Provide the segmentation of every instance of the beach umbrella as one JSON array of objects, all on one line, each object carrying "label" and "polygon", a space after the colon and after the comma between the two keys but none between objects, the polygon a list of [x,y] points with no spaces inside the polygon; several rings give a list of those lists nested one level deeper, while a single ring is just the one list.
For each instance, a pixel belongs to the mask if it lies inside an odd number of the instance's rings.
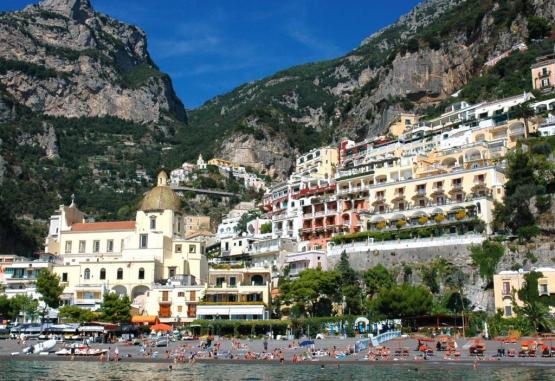
[{"label": "beach umbrella", "polygon": [[172,329],[173,328],[169,325],[161,323],[153,325],[150,329],[153,331],[171,331]]}]

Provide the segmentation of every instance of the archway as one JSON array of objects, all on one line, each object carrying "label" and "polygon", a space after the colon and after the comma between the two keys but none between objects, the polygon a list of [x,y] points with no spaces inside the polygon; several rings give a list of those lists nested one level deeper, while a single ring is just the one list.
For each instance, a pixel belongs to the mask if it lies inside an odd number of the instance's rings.
[{"label": "archway", "polygon": [[120,296],[124,296],[127,295],[127,291],[126,287],[119,285],[112,287],[112,291],[116,293]]},{"label": "archway", "polygon": [[138,285],[140,286],[135,286],[132,290],[132,299],[134,299],[139,296],[144,295],[150,290],[149,287],[142,285]]}]

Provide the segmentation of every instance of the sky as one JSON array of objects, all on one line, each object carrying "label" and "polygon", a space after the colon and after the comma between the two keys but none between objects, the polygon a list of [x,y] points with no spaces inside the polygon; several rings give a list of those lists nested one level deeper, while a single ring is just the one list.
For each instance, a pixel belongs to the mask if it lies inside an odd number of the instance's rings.
[{"label": "sky", "polygon": [[[359,45],[362,40],[374,32],[392,23],[416,5],[421,0],[351,0],[347,1],[333,0],[92,0],[94,9],[125,22],[139,26],[148,34],[148,49],[155,63],[172,78],[175,90],[188,109],[195,108],[215,96],[232,90],[243,83],[263,78],[283,69],[300,64],[335,58],[345,54]],[[38,0],[2,0],[0,4],[0,11],[18,10]]]}]

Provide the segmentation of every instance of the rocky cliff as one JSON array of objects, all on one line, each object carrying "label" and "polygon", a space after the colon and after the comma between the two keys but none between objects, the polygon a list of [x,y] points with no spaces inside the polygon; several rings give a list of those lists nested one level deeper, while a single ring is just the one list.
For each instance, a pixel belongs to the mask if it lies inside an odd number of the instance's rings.
[{"label": "rocky cliff", "polygon": [[[169,77],[160,72],[148,55],[145,33],[137,27],[125,24],[93,10],[89,0],[45,0],[38,4],[29,6],[18,12],[0,14],[0,87],[17,102],[36,112],[52,116],[77,117],[97,117],[112,116],[139,123],[157,122],[164,117],[170,117],[184,122],[186,117],[184,107],[175,94]],[[5,106],[0,105],[0,117],[6,118]]]},{"label": "rocky cliff", "polygon": [[[264,127],[288,133],[292,156],[295,151],[303,152],[315,146],[333,142],[344,136],[359,139],[383,133],[390,120],[403,111],[420,111],[439,104],[480,74],[485,62],[518,43],[531,41],[527,24],[530,17],[541,17],[552,23],[555,19],[554,2],[539,0],[427,0],[397,22],[365,39],[361,45],[346,55],[337,59],[320,63],[297,66],[261,80],[246,84],[227,94],[214,98],[190,114],[192,132],[202,129],[202,134],[215,142],[210,148],[216,155],[234,159],[257,157],[271,150],[272,139],[265,138],[252,127],[248,133],[259,135],[260,139],[245,152],[245,147],[239,147],[237,137],[245,134],[245,120],[262,112],[275,116]],[[292,169],[282,165],[278,168],[271,165],[265,170],[283,179]],[[507,95],[529,89],[516,88],[502,93]],[[239,148],[242,153],[239,158],[233,153]]]},{"label": "rocky cliff", "polygon": [[94,11],[89,0],[46,0],[17,12],[0,13],[0,207],[0,253],[30,254],[41,249],[48,216],[62,203],[67,203],[71,194],[75,193],[79,206],[93,218],[123,219],[132,217],[141,196],[161,166],[175,164],[178,160],[168,164],[172,157],[175,133],[186,129],[186,111],[176,96],[168,76],[160,72],[147,53],[146,34],[140,29]]}]

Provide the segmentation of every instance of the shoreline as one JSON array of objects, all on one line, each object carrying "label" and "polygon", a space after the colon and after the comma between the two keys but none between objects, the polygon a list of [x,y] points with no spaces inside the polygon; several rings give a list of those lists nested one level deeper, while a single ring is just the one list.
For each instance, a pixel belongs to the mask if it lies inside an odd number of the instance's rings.
[{"label": "shoreline", "polygon": [[[328,366],[335,367],[359,365],[370,366],[422,367],[456,367],[467,366],[472,367],[476,363],[478,367],[505,367],[509,366],[523,368],[555,368],[555,359],[544,358],[526,359],[521,358],[509,359],[505,358],[492,360],[487,359],[475,361],[474,359],[447,360],[441,359],[417,360],[380,360],[376,361],[360,360],[333,360],[333,359],[310,361],[304,361],[296,363],[286,360],[283,365],[277,360],[256,360],[234,359],[196,359],[195,363],[205,364],[238,365],[244,365],[251,364],[255,365],[286,366],[306,365],[311,366]],[[98,357],[75,356],[73,361],[70,356],[46,355],[7,355],[1,354],[0,361],[36,361],[59,362],[95,362],[99,364],[112,364],[115,366],[122,363],[140,363],[165,364],[179,366],[190,366],[187,360],[185,363],[174,363],[173,359],[160,358],[124,357],[117,363],[113,361],[101,363]]]}]

